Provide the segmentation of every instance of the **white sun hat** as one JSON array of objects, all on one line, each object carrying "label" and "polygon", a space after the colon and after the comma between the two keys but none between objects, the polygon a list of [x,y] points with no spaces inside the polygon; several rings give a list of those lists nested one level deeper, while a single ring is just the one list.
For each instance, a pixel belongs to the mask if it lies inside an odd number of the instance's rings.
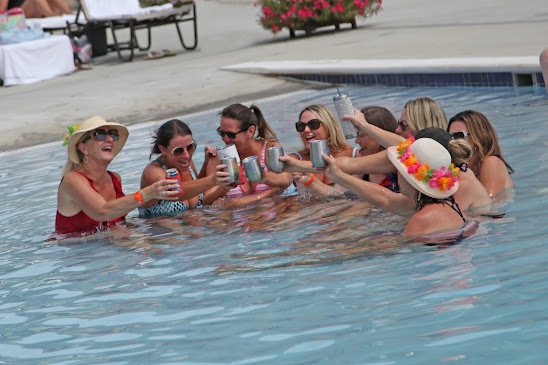
[{"label": "white sun hat", "polygon": [[428,196],[439,199],[443,199],[449,197],[457,191],[459,185],[458,178],[459,169],[454,167],[451,161],[451,156],[447,149],[436,141],[430,138],[421,138],[417,140],[411,138],[395,146],[389,147],[387,151],[390,160],[404,178],[416,189],[420,192]]}]

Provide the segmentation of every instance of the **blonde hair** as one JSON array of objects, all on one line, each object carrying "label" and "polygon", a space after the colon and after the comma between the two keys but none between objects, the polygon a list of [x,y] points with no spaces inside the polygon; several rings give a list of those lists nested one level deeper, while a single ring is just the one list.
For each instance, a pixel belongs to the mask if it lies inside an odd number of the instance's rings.
[{"label": "blonde hair", "polygon": [[78,155],[80,163],[77,163],[73,162],[69,156],[63,169],[62,176],[63,177],[69,173],[81,167],[85,158],[84,154],[78,149],[79,144],[82,143],[89,138],[89,132],[83,134],[76,144],[76,151]]},{"label": "blonde hair", "polygon": [[[339,152],[349,147],[347,143],[341,126],[336,115],[331,109],[324,105],[314,104],[316,105],[310,105],[303,109],[299,115],[299,121],[304,111],[311,111],[324,125],[328,131],[328,145],[331,152],[334,153]],[[306,151],[304,147],[300,152]]]},{"label": "blonde hair", "polygon": [[455,139],[457,140],[452,139],[449,143],[447,148],[451,155],[453,164],[457,166],[463,163],[468,163],[471,158],[473,154],[472,148],[468,142],[464,139]]},{"label": "blonde hair", "polygon": [[406,111],[408,125],[413,131],[417,132],[428,127],[438,127],[446,130],[448,125],[446,114],[440,104],[433,99],[428,97],[421,97],[410,100],[406,103],[404,108]]}]

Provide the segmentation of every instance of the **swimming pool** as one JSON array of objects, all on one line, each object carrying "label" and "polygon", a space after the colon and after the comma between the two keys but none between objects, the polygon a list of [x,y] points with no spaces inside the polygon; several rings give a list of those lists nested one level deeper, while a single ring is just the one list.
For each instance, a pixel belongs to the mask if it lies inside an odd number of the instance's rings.
[{"label": "swimming pool", "polygon": [[[348,89],[356,106],[384,105],[397,114],[408,99],[424,95],[435,97],[450,116],[466,108],[483,111],[496,127],[505,156],[516,172],[513,178],[517,186],[513,200],[502,208],[508,213],[501,219],[483,219],[475,235],[447,248],[394,243],[394,237],[382,233],[403,230],[404,220],[368,207],[358,201],[292,202],[295,197],[232,211],[215,208],[191,211],[179,218],[139,219],[136,212],[129,214],[129,228],[122,232],[98,235],[76,243],[45,242],[54,226],[57,187],[67,153],[59,142],[0,154],[1,213],[0,254],[0,360],[5,363],[46,364],[419,364],[458,361],[468,363],[542,363],[548,358],[546,309],[548,305],[548,258],[546,218],[548,214],[548,189],[545,184],[548,137],[546,91],[529,88],[421,88],[375,87]],[[334,88],[256,101],[279,136],[287,153],[300,147],[293,125],[301,109],[311,103],[331,104]],[[137,191],[142,170],[147,163],[152,129],[161,122],[131,126],[129,142],[110,167],[122,175],[125,193]],[[205,144],[221,144],[215,131],[218,121],[217,110],[180,117],[189,124],[202,151]],[[195,164],[200,167],[203,156],[195,155]]]}]

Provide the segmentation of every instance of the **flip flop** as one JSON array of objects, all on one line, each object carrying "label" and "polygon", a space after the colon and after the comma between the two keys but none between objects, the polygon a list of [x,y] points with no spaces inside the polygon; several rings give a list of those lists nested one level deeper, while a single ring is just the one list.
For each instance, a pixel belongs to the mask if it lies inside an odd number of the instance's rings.
[{"label": "flip flop", "polygon": [[177,53],[172,51],[168,49],[163,49],[161,52],[167,57],[172,56],[176,56],[177,54]]},{"label": "flip flop", "polygon": [[157,59],[164,57],[164,54],[161,52],[153,51],[149,51],[147,55],[143,58],[146,60],[150,60]]}]

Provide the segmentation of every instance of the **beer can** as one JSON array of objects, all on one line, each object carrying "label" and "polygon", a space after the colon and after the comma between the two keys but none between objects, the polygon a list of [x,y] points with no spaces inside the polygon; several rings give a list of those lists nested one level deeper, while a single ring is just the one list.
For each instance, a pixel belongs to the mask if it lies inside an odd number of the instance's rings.
[{"label": "beer can", "polygon": [[166,169],[166,179],[174,179],[178,181],[178,188],[173,191],[178,191],[178,194],[174,195],[175,196],[183,194],[183,188],[182,183],[181,176],[176,168]]},{"label": "beer can", "polygon": [[224,157],[220,159],[220,163],[226,165],[227,167],[223,170],[229,174],[229,179],[226,181],[229,183],[236,183],[236,184],[240,183],[239,165],[235,157]]},{"label": "beer can", "polygon": [[340,118],[344,115],[354,115],[354,111],[352,103],[348,93],[339,94],[340,95],[333,97],[333,99],[338,117],[346,139],[351,139],[357,137],[358,133],[358,129],[351,121],[347,120],[341,120]]},{"label": "beer can", "polygon": [[322,153],[323,154],[329,155],[329,149],[328,145],[327,140],[317,140],[313,141],[310,141],[310,155],[311,161],[314,167],[321,168],[325,167],[325,162],[322,157]]},{"label": "beer can", "polygon": [[253,183],[257,183],[262,180],[263,176],[263,169],[261,165],[257,156],[252,156],[245,158],[242,162],[244,170],[249,181]]},{"label": "beer can", "polygon": [[217,148],[217,153],[220,159],[221,158],[232,157],[236,158],[238,165],[240,164],[240,158],[237,150],[235,145],[233,144],[232,144],[220,147]]},{"label": "beer can", "polygon": [[266,150],[266,161],[268,169],[273,172],[278,173],[283,172],[284,162],[279,160],[279,157],[284,155],[283,148],[280,146],[274,146]]}]

